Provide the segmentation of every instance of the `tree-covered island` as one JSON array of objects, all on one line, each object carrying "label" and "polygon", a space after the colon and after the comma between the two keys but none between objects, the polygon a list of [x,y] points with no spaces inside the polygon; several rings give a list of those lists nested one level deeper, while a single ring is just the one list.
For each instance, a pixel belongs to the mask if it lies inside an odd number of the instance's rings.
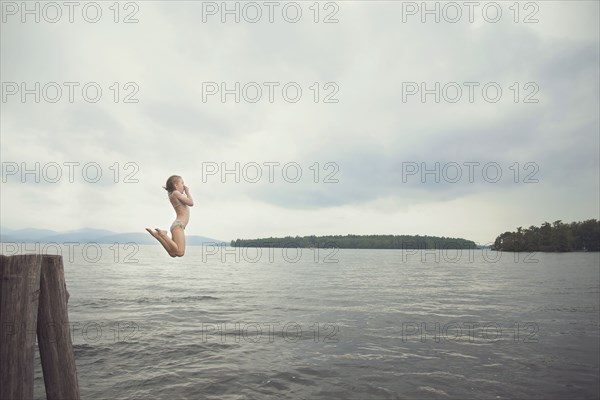
[{"label": "tree-covered island", "polygon": [[552,224],[545,222],[539,227],[535,226],[531,226],[525,229],[518,227],[516,232],[505,232],[497,237],[492,248],[493,250],[518,252],[522,251],[559,252],[584,251],[600,251],[600,222],[595,219],[591,219],[583,222],[573,222],[566,224],[559,219]]},{"label": "tree-covered island", "polygon": [[[482,247],[472,241],[461,238],[413,235],[349,235],[305,236],[289,236],[278,238],[237,239],[231,241],[231,247],[318,248],[363,249],[473,249]],[[600,222],[595,219],[590,219],[582,222],[573,222],[566,224],[559,219],[552,224],[545,222],[540,227],[534,226],[525,229],[518,227],[516,232],[505,232],[498,236],[491,248],[496,251],[529,252],[537,251],[546,252],[600,251]]]},{"label": "tree-covered island", "polygon": [[295,247],[298,248],[329,248],[352,249],[473,249],[478,247],[475,242],[460,238],[454,238],[430,236],[410,235],[349,235],[307,236],[289,236],[281,238],[237,239],[231,241],[231,247],[264,247],[287,248]]}]

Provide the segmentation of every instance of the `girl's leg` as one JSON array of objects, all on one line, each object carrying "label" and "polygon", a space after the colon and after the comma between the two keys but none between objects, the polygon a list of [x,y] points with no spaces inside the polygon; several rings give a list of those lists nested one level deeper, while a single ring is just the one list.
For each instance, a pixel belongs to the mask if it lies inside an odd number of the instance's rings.
[{"label": "girl's leg", "polygon": [[166,235],[166,231],[162,231],[159,229],[153,230],[149,228],[145,228],[152,236],[158,240],[168,253],[172,257],[176,257],[177,248],[175,243]]},{"label": "girl's leg", "polygon": [[174,240],[177,235],[173,233],[180,230],[183,231],[183,228],[172,227],[171,232],[173,239],[168,236],[168,232],[157,228],[156,230],[163,241],[167,243],[170,249],[169,254],[173,257],[180,257],[184,255],[185,241],[182,248],[179,244],[181,240]]},{"label": "girl's leg", "polygon": [[185,237],[184,230],[182,226],[176,226],[171,229],[172,240],[176,247],[176,253],[175,251],[176,256],[182,257],[185,253]]}]

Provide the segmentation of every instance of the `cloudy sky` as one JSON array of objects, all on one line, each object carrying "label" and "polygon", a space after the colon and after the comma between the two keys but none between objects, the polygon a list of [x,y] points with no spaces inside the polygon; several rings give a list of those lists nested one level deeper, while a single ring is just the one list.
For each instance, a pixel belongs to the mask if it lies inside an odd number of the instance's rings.
[{"label": "cloudy sky", "polygon": [[58,4],[2,2],[1,38],[1,158],[2,162],[1,225],[13,229],[32,227],[65,231],[88,227],[124,232],[142,231],[146,227],[168,227],[175,216],[162,187],[170,174],[182,175],[196,201],[186,233],[221,239],[317,234],[413,234],[463,237],[485,245],[502,232],[558,219],[568,222],[599,217],[599,2],[593,1],[477,2],[469,7],[460,2],[428,2],[425,11],[421,2],[363,1],[313,2],[158,2],[80,2],[72,8]]}]

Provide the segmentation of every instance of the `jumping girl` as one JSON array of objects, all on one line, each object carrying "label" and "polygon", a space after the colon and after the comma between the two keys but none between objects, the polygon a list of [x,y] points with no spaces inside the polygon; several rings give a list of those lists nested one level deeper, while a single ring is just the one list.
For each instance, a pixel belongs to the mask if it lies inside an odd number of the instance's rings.
[{"label": "jumping girl", "polygon": [[159,241],[171,257],[182,257],[185,253],[185,237],[184,230],[189,221],[190,214],[189,207],[193,206],[193,199],[187,186],[186,187],[183,180],[180,176],[174,175],[169,177],[164,188],[168,193],[168,198],[176,213],[176,218],[170,228],[172,239],[168,236],[167,231],[157,228],[154,230],[146,228],[149,233]]}]

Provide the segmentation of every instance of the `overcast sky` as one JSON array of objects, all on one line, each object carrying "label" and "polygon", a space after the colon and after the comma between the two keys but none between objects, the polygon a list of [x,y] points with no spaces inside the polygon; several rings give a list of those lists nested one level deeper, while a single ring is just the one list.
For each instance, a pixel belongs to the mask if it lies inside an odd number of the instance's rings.
[{"label": "overcast sky", "polygon": [[142,232],[146,226],[168,228],[175,215],[162,188],[170,174],[181,174],[196,200],[186,233],[226,240],[287,235],[364,234],[413,234],[461,237],[485,244],[504,231],[559,220],[569,222],[599,217],[599,2],[590,1],[495,2],[464,3],[428,2],[428,10],[439,9],[439,15],[423,13],[421,2],[364,1],[227,3],[228,14],[220,2],[136,1],[113,6],[113,2],[81,2],[71,9],[59,2],[54,7],[28,1],[29,14],[20,2],[2,2],[1,38],[1,158],[2,162],[1,225],[13,229],[32,227],[64,231],[87,227],[124,232]]}]

